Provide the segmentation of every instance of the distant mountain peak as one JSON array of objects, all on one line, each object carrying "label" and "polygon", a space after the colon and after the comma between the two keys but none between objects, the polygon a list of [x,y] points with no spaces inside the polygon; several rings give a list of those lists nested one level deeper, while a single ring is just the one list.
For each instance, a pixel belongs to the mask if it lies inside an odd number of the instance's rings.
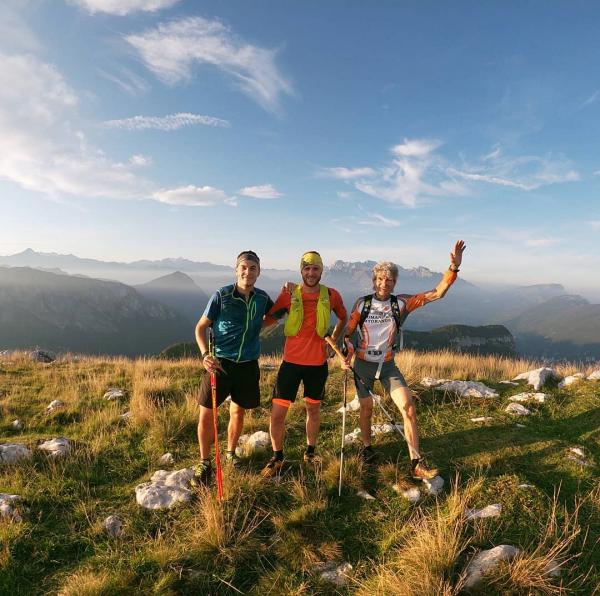
[{"label": "distant mountain peak", "polygon": [[172,289],[181,288],[190,289],[192,288],[199,289],[197,285],[191,277],[180,271],[175,271],[175,272],[162,276],[144,284],[143,287],[148,288],[163,288]]}]

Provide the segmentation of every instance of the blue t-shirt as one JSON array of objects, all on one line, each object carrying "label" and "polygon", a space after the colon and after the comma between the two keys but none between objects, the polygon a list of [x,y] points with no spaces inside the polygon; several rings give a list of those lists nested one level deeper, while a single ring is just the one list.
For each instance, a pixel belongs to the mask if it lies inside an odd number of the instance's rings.
[{"label": "blue t-shirt", "polygon": [[215,340],[215,353],[218,358],[224,358],[238,362],[254,360],[260,356],[260,344],[259,337],[264,315],[272,307],[273,303],[267,293],[262,290],[255,288],[247,298],[237,291],[235,283],[221,288],[212,295],[203,314],[212,322]]}]

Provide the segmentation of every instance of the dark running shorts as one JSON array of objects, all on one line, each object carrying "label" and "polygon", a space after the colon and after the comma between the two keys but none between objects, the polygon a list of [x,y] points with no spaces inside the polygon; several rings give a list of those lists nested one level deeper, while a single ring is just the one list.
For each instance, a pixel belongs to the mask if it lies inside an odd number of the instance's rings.
[{"label": "dark running shorts", "polygon": [[[246,409],[256,408],[260,403],[260,372],[258,360],[237,363],[226,359],[220,359],[220,363],[227,374],[217,372],[217,405],[221,404],[230,394],[233,402]],[[210,374],[206,373],[203,376],[200,388],[199,405],[212,409],[212,400],[210,380]]]},{"label": "dark running shorts", "polygon": [[303,365],[295,364],[283,361],[279,369],[275,386],[273,392],[273,398],[283,399],[291,402],[295,401],[299,386],[301,381],[303,383],[304,397],[319,401],[323,399],[325,391],[325,386],[328,374],[328,366],[326,361],[323,365]]},{"label": "dark running shorts", "polygon": [[[357,374],[367,386],[366,388],[355,376],[355,384],[357,393],[360,398],[365,398],[370,396],[369,390],[373,391],[374,382],[379,363],[375,362],[368,362],[357,357],[354,360],[354,368]],[[393,360],[391,360],[383,363],[380,373],[379,379],[385,390],[389,393],[400,387],[407,387],[406,381]]]}]

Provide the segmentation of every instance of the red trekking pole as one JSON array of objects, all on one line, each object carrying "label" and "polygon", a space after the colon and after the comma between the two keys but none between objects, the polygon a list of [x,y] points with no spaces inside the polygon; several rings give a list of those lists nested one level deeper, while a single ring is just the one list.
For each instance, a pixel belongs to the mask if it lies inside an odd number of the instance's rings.
[{"label": "red trekking pole", "polygon": [[[213,426],[215,450],[215,464],[216,472],[217,494],[218,500],[221,501],[223,497],[222,469],[220,459],[220,455],[218,437],[218,418],[217,395],[217,377],[216,372],[211,372],[210,377],[213,418]],[[215,357],[215,353],[214,334],[211,327],[208,331],[209,347],[209,351],[211,356]]]}]

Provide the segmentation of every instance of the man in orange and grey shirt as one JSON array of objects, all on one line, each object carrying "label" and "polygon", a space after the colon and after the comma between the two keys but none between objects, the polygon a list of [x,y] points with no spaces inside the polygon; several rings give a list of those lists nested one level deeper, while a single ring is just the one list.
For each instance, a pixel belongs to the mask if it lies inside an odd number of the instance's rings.
[{"label": "man in orange and grey shirt", "polygon": [[276,384],[273,393],[270,432],[274,455],[262,471],[263,477],[269,478],[279,474],[284,462],[283,446],[285,433],[285,421],[289,408],[294,401],[301,381],[303,385],[303,394],[307,417],[306,422],[307,445],[304,457],[306,463],[316,462],[315,447],[320,424],[320,408],[324,395],[328,372],[326,343],[324,339],[327,333],[332,311],[338,320],[332,333],[333,341],[338,338],[347,321],[347,313],[340,294],[336,290],[320,284],[323,267],[321,256],[316,251],[309,251],[302,256],[300,264],[302,284],[295,287],[291,292],[284,288],[265,318],[265,324],[273,323],[279,316],[288,313],[284,328],[286,337],[282,363],[278,371]]},{"label": "man in orange and grey shirt", "polygon": [[355,349],[349,339],[356,330],[358,338],[354,363],[356,391],[360,400],[360,425],[364,448],[362,454],[364,461],[372,461],[375,455],[371,445],[371,421],[373,406],[372,391],[375,379],[379,379],[383,386],[399,409],[403,417],[405,434],[411,461],[410,473],[414,479],[431,479],[437,475],[438,470],[429,468],[419,454],[419,442],[415,404],[408,387],[394,360],[397,336],[404,321],[411,312],[431,302],[443,298],[456,279],[465,245],[461,239],[455,243],[454,252],[450,253],[450,266],[435,289],[430,291],[413,295],[404,294],[392,295],[398,276],[398,267],[390,262],[379,262],[373,269],[373,284],[375,293],[359,299],[353,308],[345,335],[345,342],[349,351],[348,364]]}]

